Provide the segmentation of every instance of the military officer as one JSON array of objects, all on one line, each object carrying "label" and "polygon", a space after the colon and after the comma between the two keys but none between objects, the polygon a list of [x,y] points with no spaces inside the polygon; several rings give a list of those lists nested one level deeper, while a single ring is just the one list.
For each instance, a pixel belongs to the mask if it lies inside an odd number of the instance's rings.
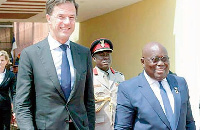
[{"label": "military officer", "polygon": [[109,39],[101,38],[92,42],[90,50],[92,55],[92,57],[96,65],[93,69],[93,81],[94,87],[95,101],[96,119],[95,130],[110,130],[114,129],[114,120],[116,105],[116,100],[118,87],[119,83],[125,80],[124,75],[121,73],[111,68],[111,64],[112,60],[111,58],[111,54],[113,50],[113,45],[112,43]]}]

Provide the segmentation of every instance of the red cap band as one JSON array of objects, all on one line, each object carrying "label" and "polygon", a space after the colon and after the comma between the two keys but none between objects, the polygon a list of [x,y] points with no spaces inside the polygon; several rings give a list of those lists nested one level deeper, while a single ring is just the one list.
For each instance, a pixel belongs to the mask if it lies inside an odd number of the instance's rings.
[{"label": "red cap band", "polygon": [[104,43],[104,47],[100,44],[97,44],[94,48],[92,52],[93,53],[97,50],[104,48],[108,48],[110,49],[110,45],[108,43]]}]

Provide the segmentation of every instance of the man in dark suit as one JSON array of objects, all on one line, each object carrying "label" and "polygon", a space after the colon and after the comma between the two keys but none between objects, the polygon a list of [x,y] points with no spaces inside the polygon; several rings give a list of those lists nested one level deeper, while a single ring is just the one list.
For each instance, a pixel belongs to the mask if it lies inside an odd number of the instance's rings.
[{"label": "man in dark suit", "polygon": [[[46,129],[50,130],[71,130],[75,129],[82,130],[93,130],[95,125],[95,110],[94,95],[92,73],[92,64],[90,50],[80,45],[70,41],[69,38],[74,30],[78,6],[74,0],[47,0],[46,7],[46,16],[49,26],[50,31],[48,37],[42,41],[38,43],[26,48],[21,52],[16,93],[16,116],[18,125],[21,130],[33,130],[38,129],[42,130]],[[64,46],[66,50],[62,50]]]},{"label": "man in dark suit", "polygon": [[140,75],[129,80],[121,83],[118,88],[117,104],[115,126],[116,130],[124,129],[129,130],[129,129],[140,130],[184,130],[186,129],[191,130],[195,130],[195,123],[193,118],[190,104],[189,100],[189,96],[187,84],[184,78],[171,74],[169,74],[169,59],[167,51],[161,44],[154,42],[149,43],[143,48],[141,62],[143,66],[144,70]]}]

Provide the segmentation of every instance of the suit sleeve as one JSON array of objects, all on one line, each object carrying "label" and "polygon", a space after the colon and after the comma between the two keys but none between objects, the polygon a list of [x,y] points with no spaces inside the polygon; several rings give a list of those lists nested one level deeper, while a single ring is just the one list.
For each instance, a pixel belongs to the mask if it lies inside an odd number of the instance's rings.
[{"label": "suit sleeve", "polygon": [[16,115],[17,123],[20,129],[21,130],[34,130],[33,119],[33,105],[32,94],[34,93],[33,90],[33,74],[31,65],[29,57],[27,54],[26,50],[23,50],[20,57],[20,61],[18,74],[17,81],[16,91],[15,106]]},{"label": "suit sleeve", "polygon": [[86,87],[84,96],[86,98],[84,99],[87,112],[88,119],[89,123],[89,128],[90,130],[94,130],[95,128],[95,109],[94,94],[93,79],[92,63],[92,61],[90,51],[88,51],[88,59],[87,72],[86,83],[85,85]]},{"label": "suit sleeve", "polygon": [[118,88],[117,99],[117,105],[116,109],[115,122],[114,129],[117,130],[127,130],[132,129],[133,126],[132,126],[134,118],[135,112],[131,104],[131,102],[127,92],[124,91],[125,86],[122,86],[125,84],[121,83]]},{"label": "suit sleeve", "polygon": [[[10,72],[11,74],[10,73],[11,77],[10,90],[12,102],[14,105],[15,103],[16,89],[16,78],[14,74],[15,73]],[[13,108],[14,113],[15,111],[14,106]]]},{"label": "suit sleeve", "polygon": [[186,86],[186,87],[188,95],[187,107],[186,120],[186,129],[189,130],[196,130],[196,128],[192,113],[191,107],[189,99],[189,93],[188,86],[185,80]]}]

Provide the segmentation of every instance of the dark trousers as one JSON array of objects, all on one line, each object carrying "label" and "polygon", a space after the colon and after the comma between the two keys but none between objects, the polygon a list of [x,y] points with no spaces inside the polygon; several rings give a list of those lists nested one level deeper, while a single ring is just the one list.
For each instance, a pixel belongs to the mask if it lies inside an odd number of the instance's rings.
[{"label": "dark trousers", "polygon": [[0,106],[0,130],[10,130],[11,115],[11,109],[9,108],[1,108]]},{"label": "dark trousers", "polygon": [[69,125],[69,130],[76,130],[75,126],[74,126],[73,122],[70,122]]}]

